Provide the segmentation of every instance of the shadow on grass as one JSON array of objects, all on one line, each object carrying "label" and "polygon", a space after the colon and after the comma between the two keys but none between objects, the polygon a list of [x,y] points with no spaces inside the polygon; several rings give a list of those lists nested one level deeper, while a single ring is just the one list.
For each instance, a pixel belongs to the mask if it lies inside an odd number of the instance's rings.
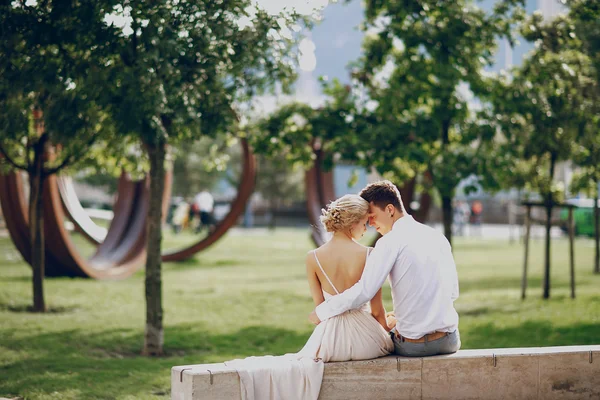
[{"label": "shadow on grass", "polygon": [[[31,282],[32,280],[32,276],[30,275],[23,275],[21,276],[14,276],[2,277],[1,281],[4,282]],[[44,278],[48,280],[48,277]]]},{"label": "shadow on grass", "polygon": [[[5,310],[10,312],[19,313],[34,313],[32,305],[28,304],[0,303],[0,310]],[[77,306],[48,306],[47,309],[46,314],[65,314],[75,312],[80,308]]]},{"label": "shadow on grass", "polygon": [[512,244],[482,239],[480,242],[475,240],[464,243],[460,243],[460,242],[455,245],[455,254],[460,254],[465,253],[476,252],[478,253],[482,250],[486,250],[497,251],[502,248],[513,250],[517,248],[522,248],[521,244],[514,243]]},{"label": "shadow on grass", "polygon": [[[460,280],[460,292],[465,293],[472,291],[480,291],[486,289],[521,289],[521,277],[487,277],[482,279],[464,279]],[[542,277],[529,277],[527,283],[527,288],[528,290],[542,287]],[[556,279],[551,282],[551,288],[554,289],[570,287],[569,281],[565,280],[556,280]],[[583,282],[576,282],[577,284],[581,284]]]},{"label": "shadow on grass", "polygon": [[190,258],[181,261],[164,263],[164,270],[176,270],[199,269],[208,269],[239,266],[244,264],[240,260],[232,259],[223,259],[211,261],[207,261],[206,259],[194,257]]},{"label": "shadow on grass", "polygon": [[517,326],[505,327],[498,327],[493,323],[472,327],[467,332],[461,333],[462,349],[496,348],[557,346],[574,345],[588,345],[597,344],[600,340],[600,323],[588,323],[574,324],[570,326],[555,326],[547,321],[529,321]]},{"label": "shadow on grass", "polygon": [[482,307],[480,308],[468,309],[463,311],[459,310],[457,310],[461,318],[462,317],[475,317],[485,315],[495,311],[496,310],[493,310],[488,307]]},{"label": "shadow on grass", "polygon": [[0,332],[0,346],[21,354],[17,360],[5,362],[0,367],[0,395],[29,397],[33,390],[38,394],[61,393],[76,388],[80,398],[112,398],[130,395],[146,398],[151,395],[168,397],[170,393],[170,367],[178,365],[218,362],[254,355],[283,354],[300,350],[311,332],[299,332],[267,326],[254,326],[222,334],[211,333],[204,327],[189,324],[165,328],[165,356],[156,358],[143,357],[139,355],[143,344],[143,331],[127,329],[108,330],[90,334],[74,330],[21,337],[13,337],[7,332]]}]

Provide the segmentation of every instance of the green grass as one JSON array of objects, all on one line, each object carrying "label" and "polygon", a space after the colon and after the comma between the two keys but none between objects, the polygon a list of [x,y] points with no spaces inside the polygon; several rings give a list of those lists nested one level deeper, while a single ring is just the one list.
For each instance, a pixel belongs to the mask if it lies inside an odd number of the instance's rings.
[{"label": "green grass", "polygon": [[[145,309],[142,271],[123,281],[98,281],[64,278],[45,280],[46,299],[53,312],[43,315],[25,312],[31,301],[31,270],[22,262],[8,239],[0,239],[0,396],[33,399],[134,399],[168,398],[170,389],[170,366],[214,362],[253,355],[286,353],[298,351],[313,330],[306,317],[313,308],[305,278],[303,259],[311,245],[307,230],[280,229],[274,232],[256,231],[231,233],[208,250],[185,262],[164,264],[164,316],[166,357],[148,358],[139,356],[142,345]],[[577,299],[569,299],[568,266],[568,246],[565,240],[553,241],[552,298],[548,301],[541,300],[542,241],[532,242],[528,299],[520,301],[520,281],[523,249],[521,245],[497,241],[458,238],[454,244],[461,286],[461,295],[457,302],[463,348],[547,346],[600,343],[600,277],[592,274],[593,242],[584,238],[576,240]],[[386,307],[390,308],[390,292],[385,288]]]}]

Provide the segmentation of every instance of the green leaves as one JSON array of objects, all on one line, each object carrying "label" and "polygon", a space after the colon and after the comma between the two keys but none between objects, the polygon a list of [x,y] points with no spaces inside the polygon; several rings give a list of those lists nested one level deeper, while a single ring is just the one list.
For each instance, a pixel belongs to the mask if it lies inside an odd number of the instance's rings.
[{"label": "green leaves", "polygon": [[[292,48],[295,38],[285,38],[280,33],[285,25],[296,21],[299,17],[294,14],[269,15],[265,11],[255,8],[249,0],[238,0],[230,2],[185,2],[163,1],[150,5],[138,3],[130,5],[131,24],[138,26],[128,36],[113,26],[113,34],[118,45],[115,70],[120,84],[114,87],[114,103],[123,104],[116,109],[115,117],[123,131],[133,131],[141,135],[145,141],[166,134],[171,142],[206,135],[226,134],[238,122],[234,107],[249,101],[252,96],[274,88],[275,83],[281,81],[284,86],[293,78],[296,50]],[[160,126],[164,120],[168,120],[168,127]],[[123,2],[122,9],[128,6]]]},{"label": "green leaves", "polygon": [[522,1],[498,1],[492,13],[487,13],[470,0],[452,2],[420,1],[406,1],[401,4],[390,1],[369,1],[366,6],[367,23],[364,29],[368,31],[364,46],[365,54],[356,64],[355,75],[369,98],[377,101],[378,107],[373,112],[374,123],[364,142],[376,156],[369,160],[380,172],[395,173],[397,182],[428,170],[433,173],[434,186],[442,193],[451,195],[461,179],[486,172],[484,166],[496,131],[480,123],[474,100],[478,98],[484,101],[490,93],[490,80],[483,69],[492,63],[498,38],[505,37],[512,41],[511,25],[523,18]]},{"label": "green leaves", "polygon": [[[63,2],[41,2],[32,6],[17,2],[0,4],[0,22],[2,26],[2,40],[0,44],[0,67],[4,73],[0,76],[0,103],[5,111],[0,122],[0,138],[7,155],[13,155],[19,166],[27,169],[33,159],[32,151],[42,132],[52,146],[52,156],[45,163],[46,173],[53,173],[68,166],[90,159],[88,151],[92,145],[110,137],[114,134],[114,127],[106,110],[101,105],[104,91],[98,89],[98,83],[107,81],[109,74],[105,66],[108,61],[106,50],[111,43],[96,40],[104,28],[103,21],[92,18],[94,14],[102,11],[97,3],[84,3],[73,9]],[[39,109],[41,130],[33,126],[32,109]]]},{"label": "green leaves", "polygon": [[323,119],[319,117],[319,112],[304,104],[292,103],[282,107],[269,117],[259,121],[250,128],[248,137],[253,148],[257,153],[268,155],[272,157],[278,156],[287,159],[290,164],[299,164],[308,169],[314,159],[314,155],[311,144],[318,135],[316,131],[322,132],[326,128],[322,125]]},{"label": "green leaves", "polygon": [[565,160],[595,161],[583,149],[594,142],[589,135],[591,122],[597,118],[597,85],[592,58],[587,55],[575,28],[579,25],[572,11],[569,15],[562,15],[550,20],[542,18],[541,14],[535,14],[522,23],[521,31],[526,38],[535,42],[535,48],[524,61],[521,67],[512,70],[513,80],[500,79],[493,84],[492,96],[496,117],[494,121],[502,132],[502,136],[510,145],[505,148],[508,169],[512,172],[502,178],[504,187],[512,185],[528,188],[548,199],[559,200],[565,197],[566,188],[557,186],[554,179],[556,164]]}]

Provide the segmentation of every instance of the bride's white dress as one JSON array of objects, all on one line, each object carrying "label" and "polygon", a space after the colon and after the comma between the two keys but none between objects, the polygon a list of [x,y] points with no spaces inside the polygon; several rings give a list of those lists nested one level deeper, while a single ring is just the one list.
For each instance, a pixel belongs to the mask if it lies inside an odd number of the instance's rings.
[{"label": "bride's white dress", "polygon": [[[302,350],[295,354],[288,354],[281,356],[270,356],[252,357],[225,362],[227,366],[236,369],[240,377],[242,400],[314,399],[318,398],[323,376],[324,362],[373,359],[393,353],[394,346],[389,335],[371,314],[368,302],[357,309],[350,310],[320,323],[315,329]],[[335,291],[339,293],[323,269],[315,253],[314,254],[320,269]],[[333,295],[323,291],[325,301]]]}]

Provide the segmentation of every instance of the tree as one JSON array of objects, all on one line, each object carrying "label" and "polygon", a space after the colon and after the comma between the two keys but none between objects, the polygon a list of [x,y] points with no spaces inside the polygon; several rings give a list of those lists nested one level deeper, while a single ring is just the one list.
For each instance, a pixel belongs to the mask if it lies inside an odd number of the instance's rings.
[{"label": "tree", "polygon": [[574,161],[581,168],[573,183],[573,190],[578,191],[583,191],[595,199],[594,208],[595,234],[595,254],[594,273],[600,273],[600,210],[598,206],[598,196],[600,176],[600,37],[600,3],[589,1],[577,0],[569,2],[570,10],[569,14],[575,28],[575,37],[579,39],[582,51],[590,58],[594,77],[594,83],[586,88],[586,95],[590,103],[590,112],[585,116],[581,128],[581,134],[575,154]]},{"label": "tree", "polygon": [[550,235],[552,211],[556,204],[564,199],[564,189],[554,181],[556,167],[559,162],[571,159],[573,151],[587,103],[582,93],[584,88],[590,84],[589,57],[569,45],[572,25],[567,17],[560,17],[548,22],[544,20],[541,14],[537,13],[523,24],[522,32],[525,38],[536,43],[535,49],[524,61],[521,67],[513,70],[512,79],[498,80],[493,91],[496,97],[494,102],[496,118],[500,125],[508,158],[515,161],[510,171],[512,176],[505,174],[507,187],[517,181],[527,188],[540,194],[546,209],[546,230],[544,287],[543,298],[550,298]]},{"label": "tree", "polygon": [[125,26],[110,25],[111,37],[110,42],[114,44],[111,70],[114,75],[107,82],[112,85],[113,116],[120,132],[129,133],[140,139],[148,151],[150,163],[150,205],[147,228],[146,295],[146,326],[143,354],[160,355],[163,351],[163,326],[161,260],[161,203],[164,181],[167,145],[203,136],[218,137],[237,130],[237,116],[234,108],[266,90],[273,89],[278,81],[285,90],[294,76],[295,55],[294,38],[289,28],[298,18],[295,14],[270,15],[266,12],[253,6],[250,0],[198,2],[180,2],[173,0],[162,0],[150,4],[139,1],[113,1],[107,21],[126,21]]},{"label": "tree", "polygon": [[452,203],[456,188],[460,181],[479,172],[481,160],[486,158],[485,146],[493,137],[493,132],[479,124],[473,105],[477,96],[488,95],[484,68],[492,64],[498,38],[505,37],[512,41],[511,24],[520,19],[523,13],[518,1],[499,1],[491,13],[487,13],[469,0],[446,2],[414,0],[401,2],[385,1],[370,1],[365,5],[367,35],[363,44],[364,54],[354,65],[353,75],[358,83],[363,86],[364,96],[370,101],[372,128],[362,135],[361,146],[355,150],[370,157],[391,175],[417,176],[428,171],[431,185],[441,196],[445,236],[451,241]]},{"label": "tree", "polygon": [[571,189],[574,193],[582,193],[594,199],[593,211],[595,232],[594,238],[595,244],[594,273],[600,273],[600,214],[599,199],[600,177],[600,142],[598,114],[596,114],[589,123],[582,127],[583,131],[576,144],[573,156],[573,161],[579,168],[572,180]]},{"label": "tree", "polygon": [[43,2],[36,4],[14,1],[0,4],[0,23],[1,29],[0,54],[0,106],[3,111],[0,116],[0,150],[2,166],[9,170],[26,171],[29,177],[29,226],[31,245],[31,261],[33,273],[33,312],[46,312],[43,286],[45,262],[43,203],[43,188],[48,177],[89,160],[93,147],[103,140],[102,148],[111,147],[106,143],[115,137],[109,115],[99,105],[101,93],[89,89],[104,80],[105,45],[103,40],[90,49],[89,40],[103,30],[102,23],[88,17],[98,11],[96,3],[82,4],[74,10],[65,2]]}]

